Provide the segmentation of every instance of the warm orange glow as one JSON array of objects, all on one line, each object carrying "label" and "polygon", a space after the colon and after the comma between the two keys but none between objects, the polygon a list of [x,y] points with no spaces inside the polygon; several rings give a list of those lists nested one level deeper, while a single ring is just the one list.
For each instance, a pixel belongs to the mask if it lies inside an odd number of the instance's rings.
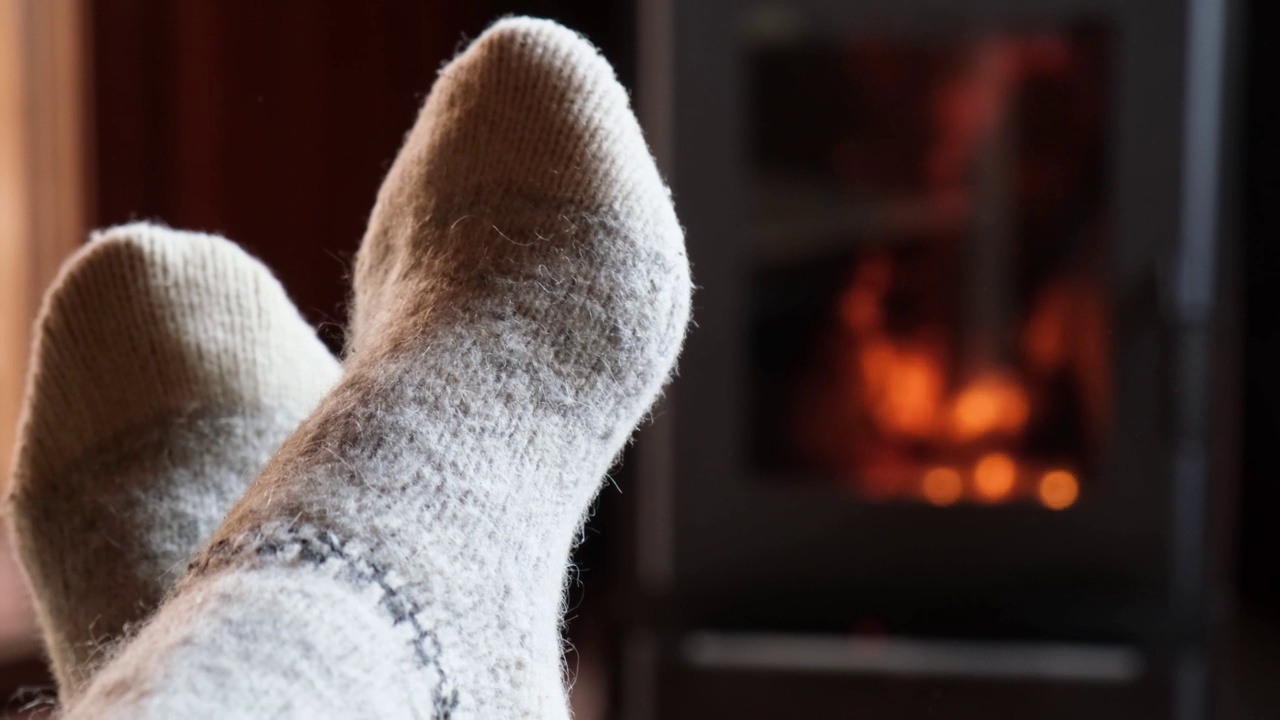
[{"label": "warm orange glow", "polygon": [[841,319],[853,336],[859,340],[856,370],[861,401],[866,402],[877,426],[886,434],[925,438],[933,436],[937,432],[939,411],[946,390],[944,373],[935,354],[919,342],[894,338],[884,330],[884,299],[892,281],[892,266],[887,258],[875,258],[862,263],[841,300],[840,310]]},{"label": "warm orange glow", "polygon": [[963,483],[960,473],[951,468],[939,467],[929,471],[923,476],[921,488],[922,493],[929,502],[935,505],[944,506],[953,504],[960,499],[963,492]]},{"label": "warm orange glow", "polygon": [[889,288],[892,278],[892,268],[887,258],[873,258],[864,262],[859,266],[852,283],[841,300],[840,310],[843,320],[852,331],[859,336],[877,334],[883,325],[882,298]]},{"label": "warm orange glow", "polygon": [[950,427],[954,438],[963,441],[970,441],[997,431],[1009,433],[1017,432],[1026,424],[1029,413],[1029,401],[1021,385],[1012,378],[1002,374],[990,374],[979,378],[967,385],[957,397],[950,411]]},{"label": "warm orange glow", "polygon": [[862,264],[840,302],[840,316],[844,325],[858,341],[856,369],[860,399],[868,405],[871,418],[885,434],[932,440],[947,435],[958,442],[969,442],[993,433],[1013,434],[1025,427],[1029,414],[1029,399],[1021,383],[1008,371],[990,371],[978,376],[953,397],[948,387],[946,366],[939,350],[922,337],[896,338],[884,328],[884,300],[892,279],[891,267],[885,259],[879,258]]},{"label": "warm orange glow", "polygon": [[944,378],[936,360],[926,352],[908,347],[903,347],[887,340],[877,340],[867,344],[861,354],[862,379],[873,416],[879,425],[888,432],[919,437],[929,437],[934,433],[937,423],[937,412],[944,390]]},{"label": "warm orange glow", "polygon": [[841,315],[845,323],[856,333],[866,333],[873,332],[880,324],[882,320],[882,314],[879,295],[871,288],[856,285],[843,295],[841,303]]},{"label": "warm orange glow", "polygon": [[1039,498],[1043,505],[1054,510],[1060,510],[1068,508],[1076,502],[1079,494],[1079,487],[1077,479],[1074,474],[1064,470],[1054,470],[1044,474],[1039,483],[1038,492]]},{"label": "warm orange glow", "polygon": [[1001,453],[992,453],[982,457],[975,466],[974,471],[975,488],[980,496],[987,500],[992,501],[1000,500],[1006,496],[1013,490],[1017,475],[1017,466],[1014,460],[1008,455]]},{"label": "warm orange glow", "polygon": [[1034,306],[1028,322],[1023,331],[1023,349],[1031,366],[1042,372],[1052,372],[1063,366],[1068,361],[1068,335],[1072,310],[1072,289],[1067,285],[1060,283],[1049,287],[1042,291]]}]

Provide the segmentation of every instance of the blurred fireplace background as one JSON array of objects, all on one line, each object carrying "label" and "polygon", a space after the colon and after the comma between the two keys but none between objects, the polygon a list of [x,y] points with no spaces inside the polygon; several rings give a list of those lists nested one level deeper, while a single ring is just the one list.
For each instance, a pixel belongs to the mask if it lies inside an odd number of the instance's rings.
[{"label": "blurred fireplace background", "polygon": [[639,107],[679,202],[699,286],[697,317],[676,384],[636,453],[634,624],[624,644],[636,717],[1097,717],[1190,718],[1248,716],[1272,703],[1254,671],[1274,665],[1255,641],[1270,624],[1236,594],[1243,576],[1275,576],[1267,562],[1241,563],[1258,540],[1241,498],[1267,498],[1264,455],[1240,455],[1243,441],[1271,426],[1247,368],[1266,355],[1266,331],[1243,323],[1244,287],[1264,269],[1239,260],[1265,240],[1241,190],[1263,144],[1256,118],[1265,117],[1243,70],[1261,67],[1245,51],[1261,4],[1215,2],[806,0],[783,3],[717,1],[640,3]]},{"label": "blurred fireplace background", "polygon": [[[587,34],[620,70],[675,193],[700,289],[681,375],[619,468],[584,532],[569,620],[578,717],[638,720],[716,717],[1251,718],[1280,712],[1272,680],[1280,664],[1280,577],[1271,448],[1280,429],[1277,332],[1258,310],[1274,300],[1271,138],[1266,3],[1241,0],[977,0],[809,0],[784,3],[713,0],[348,2],[301,0],[3,0],[2,97],[29,105],[0,125],[5,206],[32,209],[4,228],[0,459],[7,451],[30,318],[48,275],[88,228],[140,218],[224,233],[267,262],[333,348],[342,346],[346,273],[378,184],[439,65],[492,18],[511,11],[552,16]],[[0,568],[0,693],[15,712],[48,685],[12,569]]]},{"label": "blurred fireplace background", "polygon": [[792,43],[766,34],[750,61],[751,228],[748,232],[753,266],[751,309],[752,463],[762,474],[827,477],[868,500],[917,500],[933,504],[1031,502],[1062,510],[1077,502],[1081,479],[1095,476],[1112,424],[1111,315],[1104,271],[1111,235],[1106,127],[1110,82],[1105,29],[1070,27],[1046,31],[917,35],[830,43]]}]

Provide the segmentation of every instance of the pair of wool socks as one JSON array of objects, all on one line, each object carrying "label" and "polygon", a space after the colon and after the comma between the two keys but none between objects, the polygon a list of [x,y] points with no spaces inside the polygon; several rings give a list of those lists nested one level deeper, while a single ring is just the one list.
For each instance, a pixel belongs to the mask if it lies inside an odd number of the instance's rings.
[{"label": "pair of wool socks", "polygon": [[567,718],[559,630],[568,553],[601,478],[670,375],[688,321],[691,284],[681,228],[626,97],[608,65],[584,39],[554,23],[514,17],[495,24],[442,71],[378,196],[356,264],[350,346],[341,368],[322,348],[267,270],[224,240],[141,225],[109,230],[72,259],[43,306],[12,489],[12,510],[68,718],[294,717]]}]

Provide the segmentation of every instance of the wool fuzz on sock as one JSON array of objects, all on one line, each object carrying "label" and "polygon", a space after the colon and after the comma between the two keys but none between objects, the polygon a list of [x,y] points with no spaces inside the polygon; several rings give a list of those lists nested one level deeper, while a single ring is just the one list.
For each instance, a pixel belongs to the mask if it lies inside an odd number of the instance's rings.
[{"label": "wool fuzz on sock", "polygon": [[224,239],[137,223],[103,231],[69,260],[46,296],[39,317],[9,498],[18,550],[31,584],[46,645],[63,700],[74,696],[129,627],[150,615],[264,464],[338,378],[339,366],[288,300],[281,286],[264,266]]},{"label": "wool fuzz on sock", "polygon": [[551,22],[519,18],[499,21],[442,71],[382,188],[356,263],[352,347],[341,382],[285,445],[242,499],[152,624],[99,676],[70,717],[174,717],[567,718],[559,628],[569,552],[605,472],[655,398],[674,365],[689,317],[691,284],[681,228],[628,101],[607,63],[579,36]]}]

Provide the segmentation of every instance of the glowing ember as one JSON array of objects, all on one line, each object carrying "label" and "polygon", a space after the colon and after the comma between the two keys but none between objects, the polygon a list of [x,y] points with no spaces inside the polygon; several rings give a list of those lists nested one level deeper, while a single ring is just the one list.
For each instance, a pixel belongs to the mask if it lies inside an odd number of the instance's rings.
[{"label": "glowing ember", "polygon": [[921,491],[927,501],[935,505],[944,506],[953,504],[959,500],[963,492],[963,481],[960,473],[951,468],[941,467],[932,469],[925,474],[922,480]]},{"label": "glowing ember", "polygon": [[981,497],[989,501],[1001,500],[1013,490],[1017,476],[1017,466],[1015,462],[1009,455],[1001,453],[991,453],[981,458],[974,468],[974,477],[975,489]]},{"label": "glowing ember", "polygon": [[1039,482],[1038,495],[1042,504],[1051,509],[1061,510],[1071,507],[1077,499],[1079,494],[1079,486],[1075,475],[1065,470],[1056,470],[1045,473]]}]

